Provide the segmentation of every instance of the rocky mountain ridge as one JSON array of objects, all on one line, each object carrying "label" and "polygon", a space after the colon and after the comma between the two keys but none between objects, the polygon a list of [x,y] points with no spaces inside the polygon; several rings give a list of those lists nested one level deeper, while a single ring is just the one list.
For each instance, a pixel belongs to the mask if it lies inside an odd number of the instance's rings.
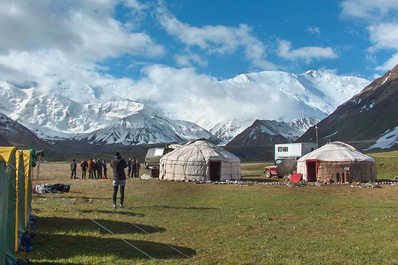
[{"label": "rocky mountain ridge", "polygon": [[[391,70],[385,73],[382,77],[378,78],[349,100],[340,106],[330,115],[318,124],[319,136],[320,142],[338,140],[347,142],[361,149],[397,149],[398,147],[398,82],[398,65]],[[299,138],[299,141],[311,141],[314,137],[314,128],[310,128],[303,136]]]},{"label": "rocky mountain ridge", "polygon": [[278,143],[282,143],[293,142],[296,140],[305,132],[311,127],[318,123],[320,119],[316,117],[309,117],[311,118],[306,118],[294,120],[289,122],[280,122],[273,120],[256,120],[251,126],[246,129],[227,144],[227,146],[259,146],[272,145]]}]

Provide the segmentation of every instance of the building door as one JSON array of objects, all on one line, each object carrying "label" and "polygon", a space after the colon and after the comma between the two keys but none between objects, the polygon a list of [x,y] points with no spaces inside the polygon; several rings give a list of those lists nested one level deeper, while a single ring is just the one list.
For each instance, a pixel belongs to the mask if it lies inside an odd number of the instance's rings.
[{"label": "building door", "polygon": [[307,182],[316,182],[317,180],[318,162],[317,160],[308,160],[306,161],[307,171]]},{"label": "building door", "polygon": [[211,161],[209,162],[210,180],[213,181],[218,181],[220,180],[221,172],[221,161]]}]

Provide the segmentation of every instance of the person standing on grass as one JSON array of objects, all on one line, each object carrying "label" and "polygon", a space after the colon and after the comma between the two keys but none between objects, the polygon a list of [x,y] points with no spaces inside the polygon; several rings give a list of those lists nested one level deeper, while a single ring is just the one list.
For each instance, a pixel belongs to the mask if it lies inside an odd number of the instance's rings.
[{"label": "person standing on grass", "polygon": [[82,179],[86,179],[86,177],[88,165],[87,161],[83,160],[82,160],[80,164],[82,172]]},{"label": "person standing on grass", "polygon": [[77,165],[75,161],[75,159],[73,159],[71,165],[70,163],[71,171],[71,179],[77,179],[76,174]]},{"label": "person standing on grass", "polygon": [[127,166],[127,164],[119,152],[118,151],[115,155],[115,159],[110,162],[110,165],[113,170],[113,208],[116,208],[116,205],[118,188],[120,185],[120,202],[119,207],[124,209],[123,205],[124,201],[124,193],[126,181],[125,169]]},{"label": "person standing on grass", "polygon": [[95,179],[96,177],[95,167],[95,163],[93,159],[91,158],[90,157],[88,163],[89,175],[89,179]]},{"label": "person standing on grass", "polygon": [[127,176],[128,178],[132,177],[131,172],[132,167],[131,166],[131,158],[129,158],[127,164],[128,172]]},{"label": "person standing on grass", "polygon": [[104,159],[102,165],[103,167],[104,177],[102,178],[107,179],[107,165],[105,160]]},{"label": "person standing on grass", "polygon": [[132,164],[131,163],[132,171],[132,178],[136,178],[136,173],[137,167],[136,167],[137,165],[136,164],[137,162],[135,157],[133,157]]},{"label": "person standing on grass", "polygon": [[97,177],[98,179],[102,179],[102,170],[103,168],[102,163],[100,159],[97,159],[96,161],[96,165]]},{"label": "person standing on grass", "polygon": [[139,159],[134,159],[135,161],[134,177],[135,178],[139,178],[139,172],[141,168],[140,163],[138,160]]}]

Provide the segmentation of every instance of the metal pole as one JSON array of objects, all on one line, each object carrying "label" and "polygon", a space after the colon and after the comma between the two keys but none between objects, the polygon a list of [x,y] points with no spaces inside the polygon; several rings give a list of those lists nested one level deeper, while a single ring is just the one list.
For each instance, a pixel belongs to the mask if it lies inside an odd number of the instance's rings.
[{"label": "metal pole", "polygon": [[319,148],[319,143],[318,128],[318,124],[316,124],[315,128],[316,134],[316,138],[317,148]]}]

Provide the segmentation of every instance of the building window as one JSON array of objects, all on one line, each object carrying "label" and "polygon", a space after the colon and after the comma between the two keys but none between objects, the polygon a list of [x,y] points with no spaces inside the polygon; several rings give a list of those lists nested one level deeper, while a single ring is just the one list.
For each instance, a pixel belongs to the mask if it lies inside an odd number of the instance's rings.
[{"label": "building window", "polygon": [[278,152],[288,152],[288,147],[278,147]]}]

